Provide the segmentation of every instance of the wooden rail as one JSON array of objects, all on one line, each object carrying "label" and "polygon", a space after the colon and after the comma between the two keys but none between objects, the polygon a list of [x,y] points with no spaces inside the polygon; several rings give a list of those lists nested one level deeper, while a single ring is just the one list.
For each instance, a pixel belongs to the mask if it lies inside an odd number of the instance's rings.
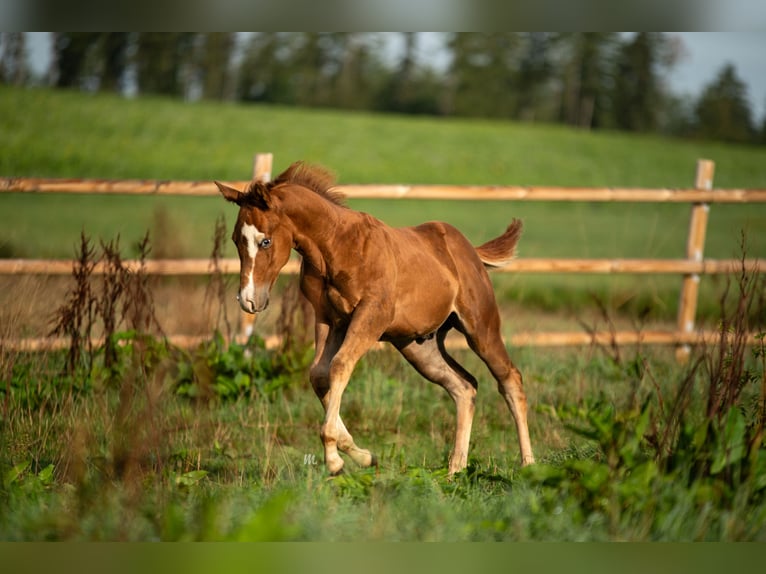
[{"label": "wooden rail", "polygon": [[[590,333],[582,332],[570,332],[546,333],[540,332],[516,333],[506,339],[506,343],[515,347],[577,347],[593,345],[608,347],[613,344],[622,345],[687,345],[714,344],[721,338],[721,333],[714,331],[703,331],[696,333],[681,333],[674,331],[623,331]],[[68,348],[69,340],[61,338],[34,337],[30,338],[0,341],[7,349],[22,352],[59,350]],[[210,340],[210,335],[169,335],[167,339],[169,344],[188,349]],[[444,345],[449,349],[469,349],[463,337],[448,337]],[[278,350],[283,340],[277,335],[270,335],[264,338],[266,349]],[[93,338],[91,343],[95,349],[104,344],[104,339]],[[755,334],[749,334],[746,343],[752,345],[758,342]],[[377,343],[377,349],[385,347],[385,343]]]},{"label": "wooden rail", "polygon": [[[678,345],[715,344],[722,334],[715,331],[702,331],[695,333],[683,333],[671,331],[649,330],[645,331],[625,331],[588,333],[580,331],[572,332],[523,332],[512,334],[505,342],[512,346],[564,347],[569,346],[609,346],[613,344],[622,345]],[[24,352],[34,352],[66,349],[70,342],[64,338],[37,337],[21,339],[0,340],[0,345],[9,350]],[[210,335],[169,335],[166,340],[171,344],[183,348],[192,348],[210,340]],[[445,343],[446,348],[462,350],[469,349],[463,337],[448,337]],[[282,340],[278,335],[270,335],[264,338],[266,348],[273,350],[281,348]],[[94,348],[104,345],[103,339],[95,338],[90,340]],[[758,343],[755,333],[747,336],[747,343],[751,345]],[[376,349],[385,348],[385,343],[378,343]]]},{"label": "wooden rail", "polygon": [[[664,259],[567,259],[545,258],[520,258],[501,268],[495,269],[491,273],[560,273],[603,274],[684,274],[710,275],[735,273],[742,269],[742,261],[737,259],[714,260]],[[73,262],[69,260],[53,259],[0,259],[0,275],[71,275]],[[151,275],[179,276],[188,275],[203,275],[211,272],[213,268],[211,259],[178,259],[146,260],[144,264],[146,272]],[[228,258],[219,260],[218,265],[223,274],[239,274],[239,259]],[[746,259],[744,263],[747,270],[766,270],[766,259]],[[300,269],[300,261],[292,258],[281,272],[288,274],[297,274]],[[124,260],[123,264],[130,270],[137,271],[141,264],[139,260]],[[93,274],[104,274],[104,266],[100,263],[94,267]]]},{"label": "wooden rail", "polygon": [[[337,189],[350,198],[472,200],[691,203],[691,214],[685,259],[568,259],[528,258],[518,259],[498,271],[525,273],[582,273],[681,274],[683,278],[676,331],[620,332],[598,332],[518,333],[511,336],[508,343],[523,346],[564,346],[602,344],[651,344],[676,345],[679,361],[688,357],[690,345],[715,340],[719,333],[695,331],[695,319],[700,275],[735,273],[743,269],[741,260],[712,260],[703,258],[706,229],[711,204],[766,203],[766,189],[713,189],[714,163],[707,160],[699,160],[694,188],[687,189],[603,188],[577,188],[538,186],[414,185],[339,185]],[[45,193],[89,193],[214,196],[219,193],[213,182],[132,180],[22,178],[0,178],[0,192]],[[72,273],[72,262],[67,260],[0,259],[0,275],[26,274],[67,275]],[[156,275],[204,275],[214,270],[209,259],[147,260],[144,264],[146,273]],[[20,350],[34,350],[65,347],[66,340],[39,339],[1,340],[1,345]],[[252,177],[266,181],[271,178],[273,154],[256,154]],[[193,346],[208,338],[174,335],[168,337],[171,343],[186,347]],[[218,267],[224,274],[238,274],[239,260],[223,259],[218,262]],[[747,271],[766,272],[766,259],[757,258],[744,261]],[[252,315],[242,314],[240,337],[246,336],[252,327]],[[300,262],[293,258],[284,269],[285,273],[298,273]],[[267,337],[267,346],[273,348],[279,345],[279,338]],[[137,269],[141,262],[132,260],[123,262],[131,269]],[[248,181],[226,182],[235,187],[244,188]],[[463,347],[463,343],[448,341],[451,346]],[[96,266],[94,273],[103,273],[103,266]],[[751,335],[748,342],[753,343],[756,339]]]},{"label": "wooden rail", "polygon": [[[766,189],[656,189],[634,188],[581,188],[526,186],[416,185],[387,185],[373,184],[357,185],[341,184],[336,189],[352,199],[395,199],[482,200],[601,202],[730,203],[766,203]],[[216,196],[219,192],[213,182],[180,181],[17,178],[0,178],[0,192],[97,194],[167,195]],[[225,181],[235,188],[244,189],[250,181]]]}]

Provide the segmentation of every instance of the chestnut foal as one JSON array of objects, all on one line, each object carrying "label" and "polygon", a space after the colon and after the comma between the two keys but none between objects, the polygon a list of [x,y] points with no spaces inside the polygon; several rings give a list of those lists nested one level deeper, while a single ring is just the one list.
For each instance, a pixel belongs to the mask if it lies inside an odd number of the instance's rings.
[{"label": "chestnut foal", "polygon": [[222,196],[240,207],[232,238],[237,247],[241,265],[238,301],[245,312],[258,313],[267,307],[272,286],[293,249],[302,255],[301,289],[315,310],[315,357],[309,373],[311,383],[326,412],[321,431],[326,467],[331,474],[340,473],[344,465],[339,450],[363,467],[378,464],[374,455],[356,445],[340,416],[341,397],[357,362],[378,340],[392,343],[422,376],[444,388],[456,403],[457,421],[455,444],[449,462],[450,475],[466,467],[478,381],[447,353],[444,342],[447,332],[454,328],[464,335],[471,349],[487,364],[515,420],[523,466],[534,462],[527,425],[527,405],[520,372],[510,360],[500,334],[500,318],[494,294],[486,269],[505,265],[512,258],[523,226],[516,218],[502,235],[475,249],[461,233],[447,223],[431,222],[414,227],[392,228],[369,215],[344,207],[341,195],[333,191],[334,178],[326,169],[297,162],[271,182],[253,181],[243,192],[216,181]]}]

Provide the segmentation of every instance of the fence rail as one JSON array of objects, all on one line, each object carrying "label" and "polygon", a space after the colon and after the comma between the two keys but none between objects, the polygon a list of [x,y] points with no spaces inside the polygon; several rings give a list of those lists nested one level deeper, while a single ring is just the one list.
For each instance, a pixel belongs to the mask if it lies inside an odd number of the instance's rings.
[{"label": "fence rail", "polygon": [[[613,344],[622,345],[680,345],[713,344],[719,340],[721,334],[716,331],[701,331],[693,333],[686,333],[671,331],[648,330],[644,331],[587,332],[583,331],[571,332],[522,332],[514,334],[505,340],[510,346],[563,347],[597,345],[606,347]],[[68,340],[62,338],[36,337],[0,341],[7,349],[22,352],[32,352],[48,350],[60,350],[68,347]],[[183,348],[192,348],[211,339],[209,335],[170,335],[166,338],[171,344]],[[459,337],[448,337],[444,345],[450,349],[468,349],[465,340]],[[273,350],[280,348],[283,340],[277,335],[269,335],[264,338],[266,348]],[[95,349],[104,344],[104,339],[92,338],[91,344]],[[755,334],[749,334],[746,339],[746,344],[753,345],[758,341]],[[378,343],[377,348],[384,348],[384,343]],[[731,334],[726,334],[728,338],[733,338]]]},{"label": "fence rail", "polygon": [[[690,345],[712,341],[719,333],[695,331],[694,323],[700,275],[735,273],[742,269],[743,261],[705,259],[703,254],[710,204],[766,203],[766,189],[713,189],[714,162],[699,159],[694,187],[686,189],[601,188],[577,188],[542,186],[416,185],[340,185],[336,189],[350,198],[473,200],[584,202],[645,202],[690,203],[691,211],[685,259],[581,259],[527,258],[518,259],[498,271],[519,273],[680,274],[683,278],[676,329],[672,331],[622,332],[534,332],[513,334],[507,342],[513,345],[558,346],[601,344],[649,344],[676,345],[678,359],[683,360],[688,354]],[[0,192],[47,193],[176,195],[213,196],[219,193],[213,182],[185,181],[23,178],[0,178]],[[65,275],[72,273],[72,261],[63,260],[0,259],[0,275],[24,274]],[[154,275],[202,275],[214,271],[213,263],[207,259],[148,260],[143,263],[146,273]],[[4,345],[21,350],[63,347],[67,341],[31,338],[0,341]],[[255,154],[253,177],[268,181],[271,176],[273,154]],[[171,335],[168,340],[181,346],[194,346],[207,337]],[[223,259],[216,263],[223,274],[239,273],[239,260]],[[766,271],[766,258],[744,260],[746,270],[758,273]],[[300,262],[292,259],[284,269],[284,273],[298,273]],[[250,180],[226,182],[235,187],[244,188]],[[242,315],[243,333],[251,322],[250,316]],[[123,262],[130,268],[137,269],[141,262],[133,260]],[[275,347],[279,342],[275,337],[267,337],[267,346]],[[103,266],[97,266],[93,273],[103,273]],[[451,346],[463,346],[453,339]],[[752,334],[747,341],[755,342]]]},{"label": "fence rail", "polygon": [[[491,273],[561,273],[604,274],[691,274],[708,275],[736,273],[742,269],[743,263],[747,271],[766,270],[766,259],[727,259],[723,260],[707,259],[699,261],[684,259],[568,259],[546,258],[520,258],[501,268],[494,269]],[[0,275],[71,275],[73,262],[69,260],[51,259],[30,260],[26,259],[0,259]],[[143,263],[146,273],[153,275],[176,276],[189,275],[202,275],[212,272],[214,268],[210,259],[177,259],[147,260]],[[239,274],[239,259],[226,258],[218,261],[218,269],[225,274]],[[297,274],[300,269],[300,261],[292,258],[281,272],[287,274]],[[123,264],[130,270],[135,271],[143,264],[138,260],[124,260]],[[104,264],[97,264],[93,270],[93,274],[104,274]]]},{"label": "fence rail", "polygon": [[[704,203],[766,203],[766,189],[662,189],[602,187],[598,188],[578,188],[537,186],[449,185],[398,185],[376,184],[352,185],[337,185],[337,190],[352,199],[402,199],[511,201],[627,202]],[[0,192],[97,194],[217,196],[220,193],[213,182],[185,181],[78,179],[12,178],[0,178]],[[225,181],[232,187],[244,189],[250,181]]]}]

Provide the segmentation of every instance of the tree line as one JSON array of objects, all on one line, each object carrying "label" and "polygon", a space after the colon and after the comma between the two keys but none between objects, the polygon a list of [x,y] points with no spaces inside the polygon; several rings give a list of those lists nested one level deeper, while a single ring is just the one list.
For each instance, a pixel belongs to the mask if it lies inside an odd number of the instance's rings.
[{"label": "tree line", "polygon": [[[757,126],[747,96],[747,88],[733,64],[726,64],[697,97],[681,97],[668,91],[667,78],[684,49],[675,36],[662,33],[545,33],[539,32],[445,33],[439,50],[445,65],[438,66],[422,54],[420,33],[365,33],[265,32],[245,34],[227,33],[146,33],[53,33],[51,65],[44,82],[56,87],[130,94],[157,94],[189,99],[225,100],[429,115],[492,118],[569,124],[585,129],[613,129],[637,132],[653,132],[742,143],[766,143],[766,119]],[[26,62],[25,34],[0,33],[0,82],[23,85],[33,80]]]}]

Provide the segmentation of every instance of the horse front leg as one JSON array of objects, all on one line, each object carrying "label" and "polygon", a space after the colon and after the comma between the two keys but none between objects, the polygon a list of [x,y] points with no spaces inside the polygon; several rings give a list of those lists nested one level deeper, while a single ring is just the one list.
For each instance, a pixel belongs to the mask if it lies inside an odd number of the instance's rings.
[{"label": "horse front leg", "polygon": [[[345,337],[345,330],[332,330],[329,325],[318,320],[316,324],[316,354],[310,370],[310,380],[314,391],[321,402],[326,414],[328,409],[330,394],[330,365],[331,361],[338,351]],[[336,444],[338,450],[348,455],[357,464],[363,467],[377,466],[377,458],[369,450],[361,448],[355,444],[352,436],[343,422],[342,418],[339,413],[336,420],[337,436]],[[336,470],[330,470],[330,472],[339,473],[342,465]],[[335,462],[333,468],[338,467],[337,460],[331,456]],[[330,460],[325,451],[325,461]],[[324,431],[321,435],[324,444]],[[325,420],[325,427],[327,420],[327,414]]]},{"label": "horse front leg", "polygon": [[343,393],[350,379],[352,372],[359,360],[378,340],[384,329],[376,327],[375,316],[378,310],[371,306],[357,307],[351,322],[336,353],[330,359],[328,365],[328,389],[323,400],[326,409],[325,418],[320,431],[325,453],[325,463],[330,474],[335,475],[342,471],[344,463],[337,450],[348,452],[352,457],[356,456],[364,466],[369,466],[377,462],[374,456],[368,451],[355,446],[340,417],[340,407]]}]

